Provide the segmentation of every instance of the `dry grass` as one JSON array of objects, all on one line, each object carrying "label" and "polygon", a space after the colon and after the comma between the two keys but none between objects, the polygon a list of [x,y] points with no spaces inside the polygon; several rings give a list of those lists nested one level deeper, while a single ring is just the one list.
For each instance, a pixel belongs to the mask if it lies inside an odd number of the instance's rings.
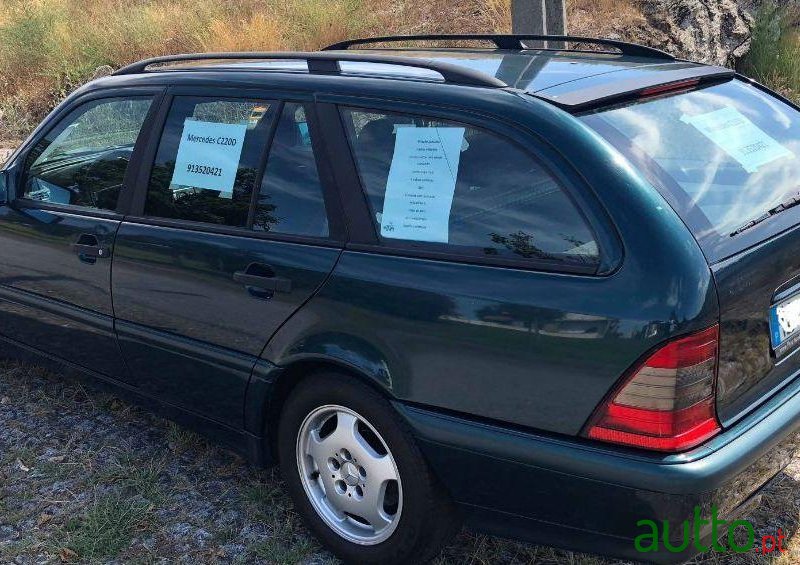
[{"label": "dry grass", "polygon": [[[87,80],[99,66],[117,67],[145,57],[180,52],[313,49],[348,37],[405,33],[510,32],[512,0],[0,0],[0,142],[24,137],[52,107],[74,88]],[[570,31],[590,35],[627,35],[626,28],[643,26],[643,20],[633,0],[568,0]]]},{"label": "dry grass", "polygon": [[510,0],[302,0],[0,0],[0,139],[17,139],[25,135],[52,106],[76,86],[86,81],[99,66],[117,67],[148,56],[184,52],[268,50],[292,49],[311,50],[348,37],[392,33],[507,31],[510,26]]},{"label": "dry grass", "polygon": [[[148,56],[180,52],[314,49],[348,37],[408,33],[450,33],[509,32],[511,27],[511,0],[0,0],[0,147],[9,146],[25,136],[59,100],[90,77],[99,66],[117,67]],[[642,12],[643,0],[567,0],[569,34],[624,39],[659,46],[666,41],[665,33],[651,26]],[[796,25],[782,25],[790,19],[763,8],[754,31],[754,53],[747,64],[747,72],[791,96],[798,97]]]},{"label": "dry grass", "polygon": [[567,0],[569,34],[596,37],[606,37],[618,39],[631,40],[648,44],[653,43],[652,30],[648,32],[648,23],[641,11],[638,0]]},{"label": "dry grass", "polygon": [[0,126],[24,131],[49,108],[75,86],[83,82],[101,65],[119,66],[144,57],[179,52],[223,50],[271,50],[285,48],[314,49],[326,43],[362,33],[375,22],[361,0],[289,0],[265,2],[254,0],[230,0],[223,2],[212,0],[111,0],[0,0],[0,100]]},{"label": "dry grass", "polygon": [[491,31],[507,33],[511,32],[511,0],[483,0],[483,4],[481,8],[485,18],[493,24],[493,29],[486,31]]}]

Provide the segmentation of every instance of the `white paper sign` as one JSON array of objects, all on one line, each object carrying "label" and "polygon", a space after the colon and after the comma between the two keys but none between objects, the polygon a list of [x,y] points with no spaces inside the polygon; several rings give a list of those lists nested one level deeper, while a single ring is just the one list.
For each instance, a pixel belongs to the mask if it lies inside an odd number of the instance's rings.
[{"label": "white paper sign", "polygon": [[221,191],[221,196],[231,198],[247,124],[230,124],[198,121],[187,117],[185,121],[176,159],[171,185],[186,186]]},{"label": "white paper sign", "polygon": [[715,111],[695,116],[682,116],[680,120],[693,126],[743,166],[746,171],[752,173],[757,172],[759,167],[779,158],[794,155],[733,107],[726,107]]},{"label": "white paper sign", "polygon": [[461,127],[402,127],[397,129],[394,153],[388,177],[381,220],[381,235],[388,238],[447,243],[449,236],[449,219],[454,193],[465,129]]}]

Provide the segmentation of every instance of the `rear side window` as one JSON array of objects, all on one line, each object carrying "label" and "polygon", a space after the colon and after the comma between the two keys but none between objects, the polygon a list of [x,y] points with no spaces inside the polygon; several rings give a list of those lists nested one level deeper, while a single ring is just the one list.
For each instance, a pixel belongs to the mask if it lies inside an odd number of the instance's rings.
[{"label": "rear side window", "polygon": [[106,98],[85,103],[68,114],[34,146],[26,158],[22,198],[45,202],[89,208],[115,210],[126,171],[138,136],[151,104],[150,97]]},{"label": "rear side window", "polygon": [[593,265],[598,263],[598,249],[591,231],[581,215],[556,181],[534,158],[514,143],[489,131],[460,123],[416,116],[343,109],[343,117],[363,185],[366,191],[377,233],[385,244],[512,260],[535,259],[554,262]]},{"label": "rear side window", "polygon": [[[770,236],[770,222],[761,220],[756,229],[739,230],[753,220],[800,193],[800,114],[788,105],[739,79],[728,82],[685,93],[651,99],[586,115],[582,119],[610,141],[653,179],[655,184],[694,233],[710,260],[716,260],[754,243],[748,239],[763,228],[762,237]],[[781,222],[790,220],[796,209],[780,214]]]},{"label": "rear side window", "polygon": [[323,194],[312,143],[312,135],[306,117],[306,106],[295,103],[286,103],[277,124],[258,198],[252,229],[260,231],[268,231],[301,236],[318,237],[327,237],[329,233]]},{"label": "rear side window", "polygon": [[149,183],[145,208],[145,215],[194,221],[236,227],[247,226],[252,196],[269,131],[270,111],[274,103],[262,100],[216,99],[189,97],[176,97],[173,101],[157,152]]}]

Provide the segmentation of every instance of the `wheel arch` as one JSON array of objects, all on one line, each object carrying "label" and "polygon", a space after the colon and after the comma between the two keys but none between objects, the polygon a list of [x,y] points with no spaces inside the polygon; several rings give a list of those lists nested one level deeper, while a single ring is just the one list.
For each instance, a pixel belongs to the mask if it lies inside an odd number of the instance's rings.
[{"label": "wheel arch", "polygon": [[312,375],[328,372],[333,372],[347,376],[368,386],[389,400],[394,399],[389,382],[382,371],[370,371],[361,366],[336,357],[323,355],[301,355],[277,368],[276,374],[264,392],[265,396],[259,403],[263,412],[258,430],[262,435],[271,462],[277,462],[278,456],[276,446],[278,426],[283,405],[298,384]]}]

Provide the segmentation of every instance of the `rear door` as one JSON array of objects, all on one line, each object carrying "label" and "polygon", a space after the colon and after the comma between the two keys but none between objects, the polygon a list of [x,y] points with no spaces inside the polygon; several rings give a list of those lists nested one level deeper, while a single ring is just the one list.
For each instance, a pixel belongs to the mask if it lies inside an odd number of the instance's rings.
[{"label": "rear door", "polygon": [[24,345],[112,377],[123,377],[125,371],[114,336],[110,285],[111,263],[114,250],[114,237],[122,219],[121,196],[135,172],[138,152],[136,144],[161,91],[128,89],[124,91],[105,91],[78,99],[63,110],[32,141],[10,167],[10,176],[15,182],[15,194],[8,206],[0,207],[0,329],[5,336]]},{"label": "rear door", "polygon": [[241,426],[244,395],[250,373],[267,340],[289,316],[313,294],[332,270],[339,255],[343,236],[324,165],[320,161],[313,107],[307,99],[282,100],[267,93],[218,90],[173,89],[162,113],[163,131],[147,160],[154,165],[140,178],[136,217],[126,218],[119,231],[113,270],[114,303],[121,349],[131,371],[131,382],[164,400],[234,426]]},{"label": "rear door", "polygon": [[[301,316],[291,319],[269,344],[263,357],[283,365],[310,353],[337,357],[350,364],[358,363],[398,399],[557,432],[575,434],[614,381],[638,354],[619,330],[620,321],[611,317],[608,296],[619,296],[626,280],[595,275],[618,256],[596,215],[589,221],[581,211],[591,209],[568,166],[550,167],[528,148],[538,149],[527,136],[498,119],[477,117],[469,112],[413,104],[332,96],[319,106],[336,164],[350,228],[348,245],[329,280]],[[568,397],[569,405],[553,400]]]}]

